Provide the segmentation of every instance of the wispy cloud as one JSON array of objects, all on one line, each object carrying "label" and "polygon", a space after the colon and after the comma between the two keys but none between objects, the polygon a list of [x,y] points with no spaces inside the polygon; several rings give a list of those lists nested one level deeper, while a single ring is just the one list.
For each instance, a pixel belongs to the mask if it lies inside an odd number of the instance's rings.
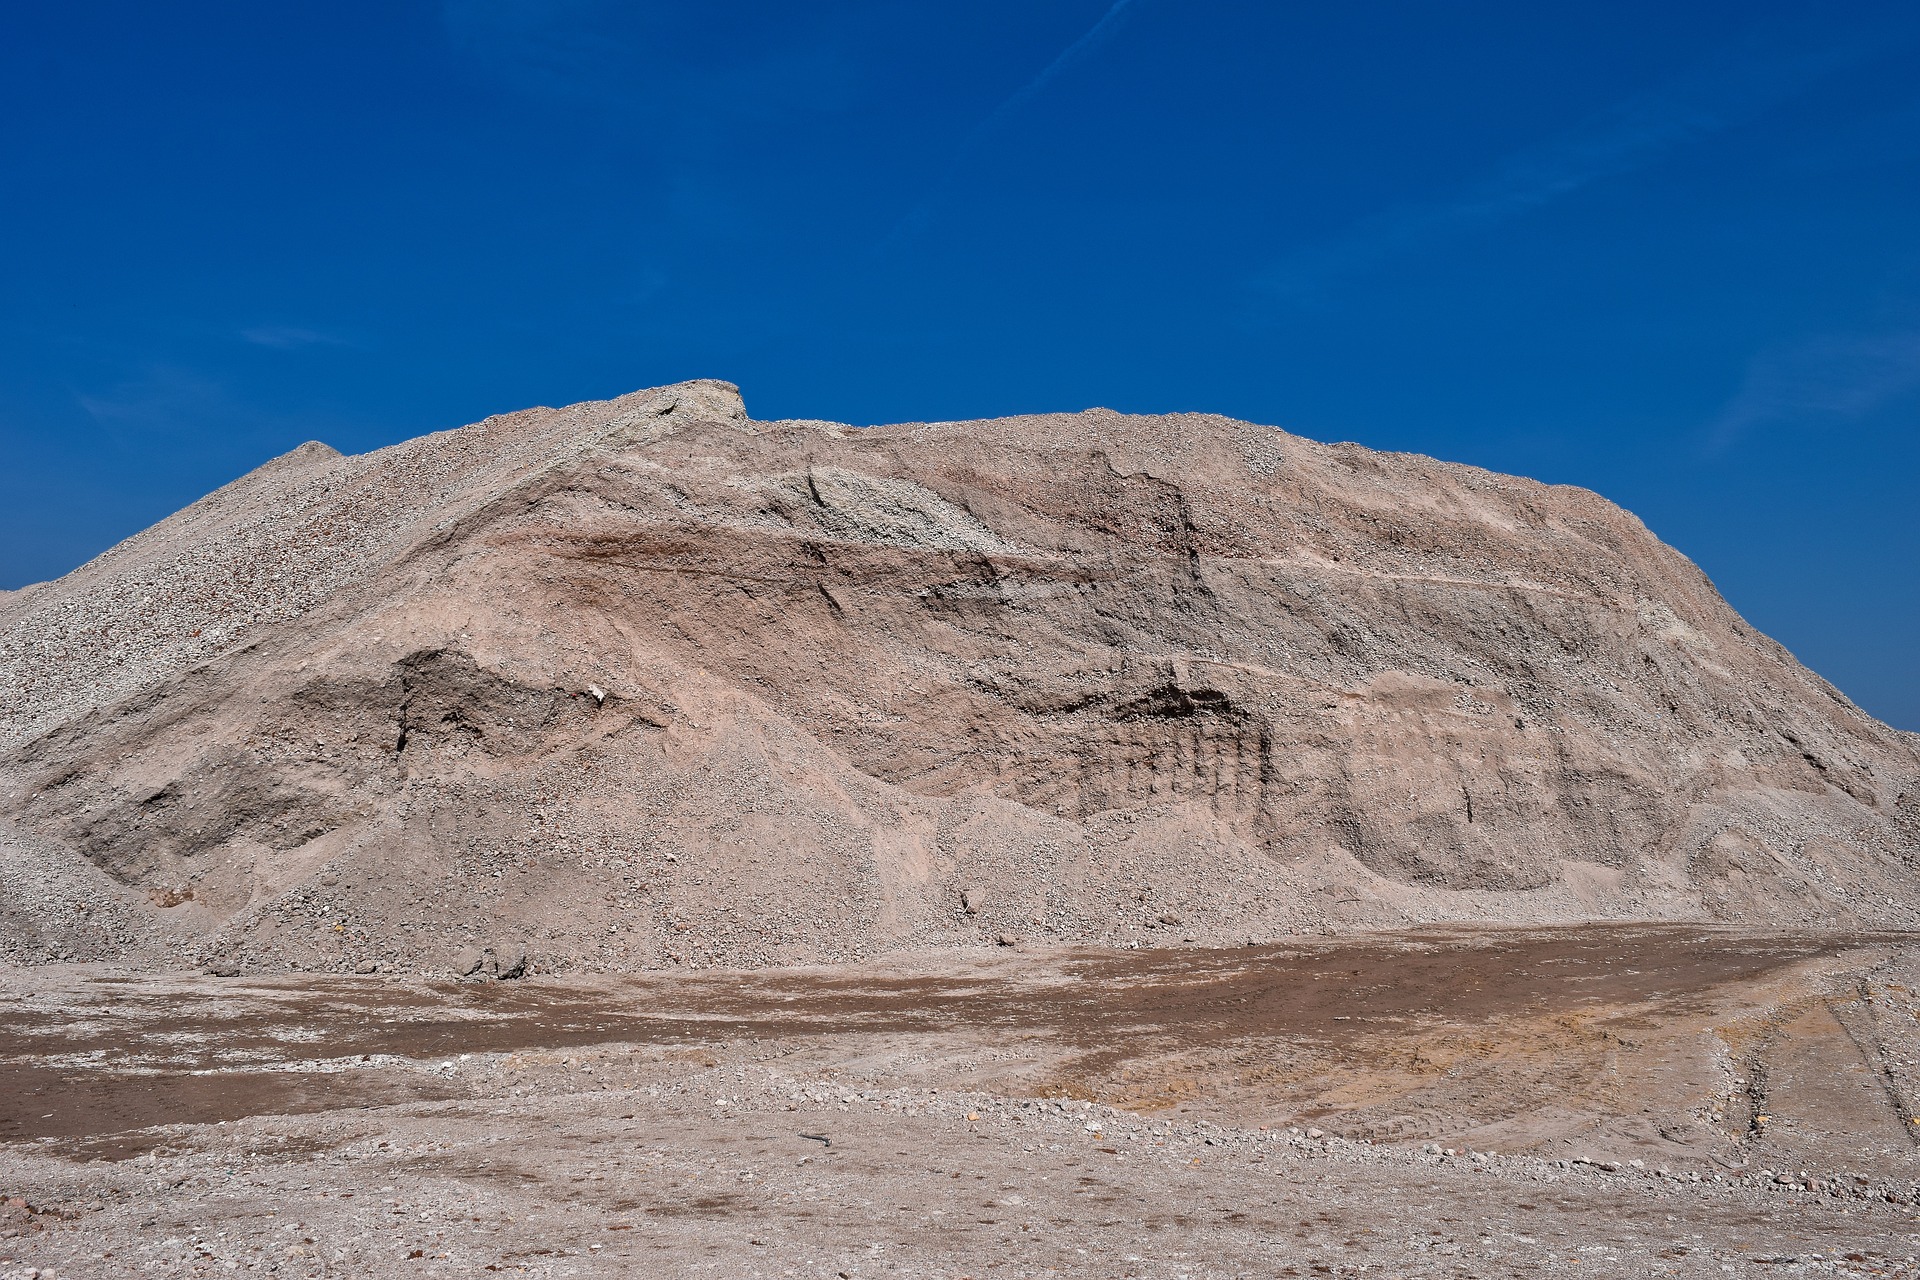
[{"label": "wispy cloud", "polygon": [[1009,122],[1062,75],[1091,56],[1116,34],[1126,13],[1137,6],[1140,0],[1116,0],[1089,29],[1052,59],[1040,72],[1007,97],[969,133],[928,195],[895,225],[884,244],[892,246],[922,228],[935,208],[942,203],[969,161]]},{"label": "wispy cloud", "polygon": [[1823,131],[1801,134],[1775,159],[1782,169],[1820,181],[1831,181],[1831,175],[1853,169],[1880,168],[1909,163],[1920,156],[1920,97],[1914,97],[1887,109],[1867,112]]},{"label": "wispy cloud", "polygon": [[606,74],[607,67],[621,65],[619,45],[596,32],[598,6],[590,0],[444,0],[441,10],[444,27],[453,43],[488,72],[524,92],[564,99],[594,99],[603,97],[614,84]]},{"label": "wispy cloud", "polygon": [[177,365],[158,363],[147,366],[138,374],[102,389],[73,392],[75,401],[96,424],[115,433],[152,434],[189,434],[206,429],[228,427],[246,415],[224,383]]},{"label": "wispy cloud", "polygon": [[1823,335],[1763,351],[1751,361],[1741,387],[1707,430],[1706,449],[1711,453],[1725,452],[1751,430],[1778,423],[1831,423],[1861,418],[1920,389],[1920,330],[1905,329],[1867,333]]},{"label": "wispy cloud", "polygon": [[98,430],[100,437],[129,457],[154,456],[184,449],[184,457],[203,460],[218,455],[237,461],[268,456],[258,451],[263,448],[276,452],[302,440],[368,434],[368,424],[355,424],[333,416],[259,401],[226,380],[183,364],[155,361],[126,369],[119,378],[89,387],[68,387],[73,401]]},{"label": "wispy cloud", "polygon": [[697,7],[622,4],[615,0],[442,0],[441,18],[448,40],[484,74],[532,98],[644,119],[652,132],[667,131],[684,146],[698,146],[728,123],[845,109],[853,100],[854,70],[844,55],[849,16],[800,7],[777,23],[744,24],[719,41]]},{"label": "wispy cloud", "polygon": [[1834,74],[1884,50],[1863,34],[1846,40],[1775,53],[1728,53],[1651,91],[1625,99],[1547,142],[1511,155],[1482,179],[1444,198],[1408,205],[1360,222],[1342,234],[1291,253],[1263,273],[1256,282],[1272,294],[1310,295],[1340,276],[1421,250],[1445,239],[1500,225],[1602,182],[1643,169],[1681,149],[1738,126]]},{"label": "wispy cloud", "polygon": [[240,333],[241,340],[254,345],[285,350],[316,346],[331,346],[350,345],[345,337],[301,327],[266,325],[244,329]]},{"label": "wispy cloud", "polygon": [[620,0],[441,0],[441,28],[473,72],[545,111],[552,111],[620,158],[608,160],[655,184],[656,199],[635,204],[631,220],[650,229],[663,225],[710,241],[754,238],[779,233],[782,221],[759,183],[751,194],[740,189],[740,175],[727,158],[804,119],[829,120],[860,105],[864,84],[854,51],[860,46],[862,6],[795,6],[750,22],[726,7],[624,3]]}]

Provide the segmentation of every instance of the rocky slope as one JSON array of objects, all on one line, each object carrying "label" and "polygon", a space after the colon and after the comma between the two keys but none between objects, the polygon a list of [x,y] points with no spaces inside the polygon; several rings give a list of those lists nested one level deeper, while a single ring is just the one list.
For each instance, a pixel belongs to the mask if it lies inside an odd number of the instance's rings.
[{"label": "rocky slope", "polygon": [[60,580],[0,597],[0,944],[14,959],[144,957],[249,968],[464,968],[480,944],[531,948],[535,969],[794,962],[1006,940],[1223,941],[1421,921],[1676,918],[1782,923],[1910,924],[1920,838],[1920,752],[1745,625],[1692,564],[1597,495],[1201,415],[1128,417],[1108,412],[875,428],[749,420],[733,386],[701,381],[558,410],[533,409],[352,458],[313,444],[273,461]]}]

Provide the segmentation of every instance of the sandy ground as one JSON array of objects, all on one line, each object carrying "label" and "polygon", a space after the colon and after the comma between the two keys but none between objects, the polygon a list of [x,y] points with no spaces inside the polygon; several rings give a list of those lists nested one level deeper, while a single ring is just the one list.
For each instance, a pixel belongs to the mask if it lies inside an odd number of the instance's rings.
[{"label": "sandy ground", "polygon": [[270,1274],[289,1276],[720,1276],[1913,1275],[1920,1250],[1913,1074],[1920,1057],[1920,950],[1910,934],[1774,934],[1668,927],[1398,934],[1245,949],[988,951],[851,967],[508,982],[165,976],[82,966],[0,970],[0,1277]]}]

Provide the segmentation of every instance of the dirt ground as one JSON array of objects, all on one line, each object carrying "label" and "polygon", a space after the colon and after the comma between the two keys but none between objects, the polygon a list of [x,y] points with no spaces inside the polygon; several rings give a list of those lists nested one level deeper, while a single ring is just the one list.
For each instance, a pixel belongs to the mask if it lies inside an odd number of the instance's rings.
[{"label": "dirt ground", "polygon": [[0,1277],[268,1274],[287,1276],[1156,1276],[1918,1275],[1920,949],[1913,935],[1771,933],[1665,926],[1407,933],[1239,949],[999,949],[847,967],[461,983],[382,978],[164,976],[81,966],[0,969]]}]

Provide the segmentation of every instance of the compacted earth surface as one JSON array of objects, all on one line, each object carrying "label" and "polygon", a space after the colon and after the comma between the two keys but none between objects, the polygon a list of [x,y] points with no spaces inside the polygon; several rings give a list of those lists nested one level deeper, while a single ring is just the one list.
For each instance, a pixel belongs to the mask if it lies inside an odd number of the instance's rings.
[{"label": "compacted earth surface", "polygon": [[455,980],[394,977],[166,975],[96,964],[0,969],[0,1277],[276,1274],[284,1276],[1418,1276],[1920,1274],[1916,1082],[1920,1058],[1920,952],[1913,935],[1593,925],[1535,930],[1430,929],[1239,948],[990,948],[817,968]]}]

